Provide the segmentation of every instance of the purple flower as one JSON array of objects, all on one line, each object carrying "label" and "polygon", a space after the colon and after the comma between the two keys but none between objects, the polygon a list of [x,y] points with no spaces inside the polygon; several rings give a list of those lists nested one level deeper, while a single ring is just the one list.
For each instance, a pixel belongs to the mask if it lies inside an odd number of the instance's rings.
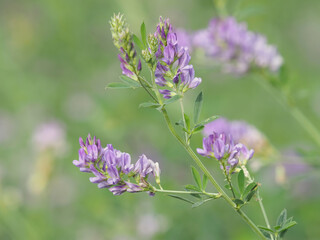
[{"label": "purple flower", "polygon": [[114,44],[120,51],[118,58],[120,62],[120,66],[122,70],[122,74],[134,80],[138,81],[138,76],[142,67],[140,59],[137,64],[136,50],[135,50],[132,38],[133,36],[129,29],[125,20],[122,15],[118,14],[119,15],[114,15],[111,19],[110,23],[111,27],[111,32]]},{"label": "purple flower", "polygon": [[[154,162],[146,157],[145,155],[141,155],[138,161],[134,164],[131,163],[131,158],[130,154],[117,150],[109,143],[105,148],[101,148],[100,140],[95,137],[92,139],[89,134],[85,144],[82,138],[79,139],[80,146],[79,153],[79,160],[74,160],[73,164],[81,169],[79,171],[90,172],[95,176],[89,178],[92,183],[98,184],[98,188],[107,188],[115,195],[120,195],[126,191],[132,193],[146,191],[153,194],[153,188],[147,180],[150,173],[154,176],[157,183],[160,184],[160,171],[159,164]],[[136,184],[132,182],[136,180]]]},{"label": "purple flower", "polygon": [[148,174],[153,172],[152,163],[153,162],[144,155],[141,155],[139,159],[135,165],[134,172],[139,173],[140,176],[142,177],[146,177]]},{"label": "purple flower", "polygon": [[283,59],[275,47],[268,44],[266,38],[259,34],[249,31],[245,23],[238,23],[232,16],[224,19],[215,18],[210,21],[207,29],[201,30],[195,33],[192,41],[194,46],[204,49],[207,56],[215,60],[221,64],[226,72],[230,72],[238,74],[242,74],[250,70],[254,66],[261,68],[266,68],[272,71],[277,71],[283,63]]},{"label": "purple flower", "polygon": [[188,51],[188,48],[182,45],[176,33],[172,31],[172,26],[170,25],[169,20],[164,20],[160,17],[160,22],[157,27],[155,35],[158,39],[159,43],[158,46],[158,50],[156,53],[156,60],[158,61],[155,72],[156,82],[160,87],[165,87],[165,89],[160,89],[159,91],[164,97],[168,99],[177,94],[182,94],[189,90],[197,87],[201,82],[201,78],[195,78],[195,73],[192,65],[188,65],[191,58]]},{"label": "purple flower", "polygon": [[226,168],[227,173],[232,173],[239,163],[244,164],[251,158],[253,154],[253,150],[248,150],[243,144],[239,143],[235,145],[231,135],[227,135],[224,133],[218,133],[214,132],[207,137],[203,138],[203,149],[197,149],[198,154],[210,158],[214,158],[218,160],[223,169]]},{"label": "purple flower", "polygon": [[174,94],[176,94],[171,91],[167,89],[161,89],[158,91],[162,94],[164,98],[169,99],[170,99]]},{"label": "purple flower", "polygon": [[[214,132],[219,133],[223,133],[232,135],[234,141],[241,143],[252,149],[257,153],[265,153],[270,152],[270,147],[266,138],[258,129],[251,125],[243,121],[229,121],[224,118],[219,118],[205,125],[203,133],[206,136],[208,136]],[[247,153],[242,155],[241,159],[249,159],[253,152],[248,150]],[[245,150],[242,152],[246,152]]]},{"label": "purple flower", "polygon": [[109,190],[109,191],[113,193],[113,195],[120,195],[125,192],[126,192],[127,188],[125,184],[123,185],[119,185],[110,187]]},{"label": "purple flower", "polygon": [[133,193],[140,192],[143,190],[141,187],[136,184],[131,183],[129,182],[125,182],[128,188],[127,187],[127,192]]},{"label": "purple flower", "polygon": [[95,136],[93,140],[90,135],[90,133],[87,138],[85,144],[82,138],[79,138],[79,143],[81,147],[79,150],[79,160],[75,160],[74,159],[73,164],[81,169],[79,170],[85,172],[90,172],[89,168],[89,164],[95,162],[101,157],[102,151],[100,140],[95,138]]}]

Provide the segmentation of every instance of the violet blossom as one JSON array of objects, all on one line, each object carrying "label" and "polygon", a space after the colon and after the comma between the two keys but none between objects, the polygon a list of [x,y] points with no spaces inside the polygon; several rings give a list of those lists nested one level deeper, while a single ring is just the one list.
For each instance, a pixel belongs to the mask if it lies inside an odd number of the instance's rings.
[{"label": "violet blossom", "polygon": [[133,36],[129,29],[127,24],[125,20],[122,15],[118,14],[119,15],[114,15],[111,19],[110,23],[112,36],[114,44],[119,50],[118,58],[120,62],[120,66],[122,70],[122,74],[134,80],[138,81],[138,76],[140,72],[142,67],[140,59],[137,63],[136,51],[134,47],[133,40],[132,41]]},{"label": "violet blossom", "polygon": [[98,188],[107,188],[115,195],[120,195],[125,192],[133,193],[138,192],[148,191],[152,197],[154,194],[154,189],[148,181],[148,177],[150,174],[154,176],[158,184],[160,184],[160,171],[159,164],[154,162],[146,157],[145,155],[141,155],[139,159],[135,164],[131,163],[131,158],[130,154],[116,150],[110,143],[104,148],[101,147],[100,140],[95,137],[92,139],[89,133],[85,143],[81,137],[79,140],[80,145],[79,154],[79,160],[74,160],[73,164],[81,169],[79,171],[92,173],[94,176],[89,178],[90,182],[98,184]]},{"label": "violet blossom", "polygon": [[158,90],[164,97],[168,99],[178,94],[182,95],[190,89],[196,88],[201,82],[201,78],[195,77],[195,72],[193,66],[189,64],[191,58],[187,47],[181,45],[176,33],[174,32],[168,18],[164,20],[160,17],[160,22],[157,27],[157,30],[154,35],[158,40],[158,49],[156,53],[155,52],[157,63],[155,73],[155,82],[160,86],[166,88]]},{"label": "violet blossom", "polygon": [[246,24],[237,22],[235,18],[231,17],[228,17],[223,19],[213,18],[209,23],[208,27],[195,33],[193,37],[193,46],[204,49],[207,56],[215,60],[222,65],[224,71],[239,74],[245,73],[255,67],[264,69],[268,69],[273,72],[278,71],[283,63],[283,58],[278,52],[275,46],[273,46],[267,43],[267,39],[263,35],[249,31]]},{"label": "violet blossom", "polygon": [[203,149],[199,148],[197,150],[198,154],[209,158],[213,158],[219,161],[221,168],[229,174],[233,173],[238,165],[246,164],[247,161],[252,158],[254,151],[255,150],[249,149],[244,145],[240,143],[234,143],[232,136],[230,134],[220,133],[214,132],[207,137],[203,138]]},{"label": "violet blossom", "polygon": [[245,145],[250,148],[254,149],[255,153],[261,155],[268,155],[272,152],[272,148],[264,134],[260,131],[254,126],[244,121],[237,120],[235,121],[230,121],[225,118],[219,118],[215,120],[206,124],[203,132],[204,136],[208,136],[214,132],[219,133],[223,133],[232,135],[233,140],[236,142],[241,143]]}]

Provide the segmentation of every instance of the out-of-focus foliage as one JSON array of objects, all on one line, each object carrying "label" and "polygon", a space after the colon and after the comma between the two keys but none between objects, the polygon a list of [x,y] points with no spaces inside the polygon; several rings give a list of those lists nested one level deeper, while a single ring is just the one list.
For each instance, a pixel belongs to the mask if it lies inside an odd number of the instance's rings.
[{"label": "out-of-focus foliage", "polygon": [[[125,14],[133,32],[138,33],[142,21],[146,22],[147,32],[153,32],[159,16],[169,17],[174,26],[193,30],[204,28],[215,13],[212,1],[204,0],[169,1],[117,0],[68,1],[56,0],[15,1],[3,0],[0,4],[0,175],[0,239],[124,239],[256,239],[254,235],[246,225],[223,201],[218,200],[194,209],[178,201],[160,194],[150,198],[147,194],[126,194],[117,198],[106,190],[99,190],[72,165],[72,160],[78,158],[78,136],[85,137],[89,132],[106,142],[133,154],[136,159],[142,152],[162,166],[162,185],[169,189],[176,189],[192,180],[189,168],[191,161],[184,151],[170,135],[161,116],[156,110],[137,107],[149,97],[141,90],[104,90],[108,83],[117,81],[121,72],[117,58],[117,51],[113,46],[108,22],[113,13],[121,12]],[[241,21],[247,21],[250,29],[265,34],[270,43],[277,45],[286,62],[292,71],[292,87],[300,107],[315,123],[319,122],[320,71],[319,18],[320,1],[313,0],[307,2],[295,0],[272,1],[234,0],[227,3]],[[242,119],[254,125],[264,133],[275,147],[279,149],[298,147],[314,149],[313,144],[307,135],[282,107],[250,77],[237,78],[221,75],[215,68],[197,64],[195,56],[191,61],[203,82],[196,90],[185,98],[186,111],[192,113],[194,100],[202,89],[205,99],[201,116],[223,115],[230,119]],[[288,239],[318,239],[320,232],[318,225],[319,220],[319,169],[308,167],[301,173],[296,171],[278,184],[275,180],[274,164],[270,164],[256,172],[256,181],[263,183],[262,197],[273,223],[285,206],[298,223],[287,235]],[[263,218],[258,212],[258,204],[253,204],[251,208],[246,210],[255,221],[263,226]],[[201,137],[199,133],[190,140],[193,147],[201,147]],[[176,105],[168,107],[178,122],[180,116]],[[214,171],[217,165],[204,158],[205,163]],[[295,161],[292,156],[285,160],[288,165]],[[315,154],[303,160],[314,159]],[[242,3],[236,8],[237,1]]]}]

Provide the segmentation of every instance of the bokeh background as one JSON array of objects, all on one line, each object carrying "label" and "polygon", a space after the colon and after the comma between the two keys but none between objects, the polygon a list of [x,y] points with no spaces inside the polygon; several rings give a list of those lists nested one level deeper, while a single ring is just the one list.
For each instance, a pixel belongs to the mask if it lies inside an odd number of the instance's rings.
[{"label": "bokeh background", "polygon": [[[205,28],[208,22],[215,14],[213,2],[208,0],[159,1],[127,0],[100,0],[82,1],[44,0],[22,1],[1,0],[0,5],[0,165],[0,239],[76,239],[83,240],[92,239],[123,240],[146,239],[256,239],[255,235],[224,201],[218,200],[194,209],[184,203],[160,194],[150,198],[147,194],[126,194],[116,197],[106,190],[100,190],[88,181],[88,175],[81,173],[71,163],[77,156],[79,136],[85,137],[89,132],[101,139],[103,143],[112,143],[117,148],[130,153],[135,160],[142,153],[159,162],[162,169],[162,185],[169,189],[182,189],[183,185],[193,182],[190,172],[191,160],[176,141],[171,137],[159,112],[151,109],[138,109],[139,103],[145,102],[148,96],[141,90],[105,90],[106,84],[116,81],[121,72],[117,58],[117,51],[113,46],[108,22],[113,13],[124,12],[133,32],[138,33],[141,22],[145,21],[148,32],[154,32],[159,16],[169,17],[174,26],[191,30]],[[244,120],[257,127],[284,156],[276,161],[259,159],[251,161],[266,161],[266,165],[256,172],[255,179],[263,184],[262,194],[269,217],[273,223],[282,209],[286,208],[298,223],[287,235],[287,239],[320,239],[320,205],[318,151],[310,138],[292,117],[251,77],[224,76],[215,69],[202,64],[194,58],[193,62],[198,76],[202,76],[203,82],[198,89],[187,94],[185,102],[187,113],[192,111],[192,103],[201,89],[204,93],[205,100],[202,116],[221,115],[233,120],[238,119]],[[291,86],[301,109],[319,128],[320,112],[320,44],[320,2],[316,0],[303,1],[293,0],[272,1],[264,0],[229,0],[230,10],[238,3],[237,19],[248,22],[249,29],[265,34],[270,43],[277,45],[291,71]],[[295,171],[280,181],[276,179],[275,165],[289,164],[294,157],[288,153],[299,148],[307,149],[310,155],[299,159],[305,171]],[[244,210],[259,224],[263,226],[263,220],[256,202]],[[202,159],[221,181],[216,164],[206,159]],[[179,120],[178,106],[172,105],[169,109],[173,118]],[[192,141],[192,147],[201,147],[201,135]]]}]

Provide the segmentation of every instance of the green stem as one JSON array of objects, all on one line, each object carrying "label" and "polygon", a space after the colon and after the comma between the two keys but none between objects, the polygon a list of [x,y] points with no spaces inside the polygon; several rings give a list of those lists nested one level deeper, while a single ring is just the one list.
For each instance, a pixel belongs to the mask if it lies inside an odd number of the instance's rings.
[{"label": "green stem", "polygon": [[219,16],[222,17],[229,15],[227,14],[226,5],[226,0],[213,0],[213,3],[217,11]]},{"label": "green stem", "polygon": [[225,175],[231,190],[232,194],[235,200],[236,197],[233,189],[233,188],[230,178],[230,177],[227,173],[225,168],[224,166],[225,171]]},{"label": "green stem", "polygon": [[300,125],[304,127],[304,128],[309,134],[320,148],[320,135],[319,131],[313,124],[298,108],[293,106],[291,107],[289,106],[290,113],[294,116],[294,117],[300,124]]},{"label": "green stem", "polygon": [[262,198],[261,198],[259,190],[257,190],[257,194],[256,192],[258,199],[258,200],[261,210],[262,213],[267,226],[269,228],[271,227],[266,213],[262,200]]},{"label": "green stem", "polygon": [[169,129],[171,133],[178,141],[181,144],[198,166],[208,178],[213,185],[219,193],[226,201],[243,219],[261,239],[266,239],[265,237],[259,229],[252,221],[241,209],[237,208],[237,206],[229,197],[220,186],[202,162],[187,143],[185,143],[181,137],[177,134],[171,122],[167,112],[164,106],[160,95],[157,87],[154,80],[154,70],[151,69],[151,76],[153,85],[153,89],[158,99],[159,104],[162,105],[161,111],[163,115]]},{"label": "green stem", "polygon": [[[266,224],[268,228],[271,228],[271,226],[269,222],[268,217],[266,213],[262,199],[260,195],[260,193],[259,188],[256,193],[256,195],[258,199],[259,205],[263,216]],[[254,181],[253,177],[252,179],[249,172],[246,167],[247,166],[243,166],[240,168],[242,168],[245,174],[245,175],[248,179],[250,183]],[[273,236],[271,234],[271,240],[273,240]]]},{"label": "green stem", "polygon": [[[291,104],[290,105],[284,96],[284,95],[282,91],[278,91],[276,94],[273,88],[266,81],[262,81],[258,79],[255,80],[268,92],[286,109],[290,112],[290,113],[307,133],[309,134],[316,144],[320,147],[320,135],[319,131],[309,119],[295,106]],[[269,77],[265,74],[262,73],[262,76],[268,81]]]},{"label": "green stem", "polygon": [[261,239],[266,239],[265,237],[259,229],[252,221],[242,210],[237,208],[237,206],[229,197],[220,186],[202,162],[190,147],[190,146],[186,144],[176,132],[171,122],[167,113],[166,109],[163,107],[161,110],[162,112],[168,127],[173,136],[175,137],[188,153],[192,158],[198,166],[208,178],[212,184],[213,184],[216,189],[226,201],[243,219],[252,229],[255,233],[261,237]]},{"label": "green stem", "polygon": [[[182,116],[184,127],[186,129],[187,129],[184,115],[184,109],[183,102],[182,98],[179,99],[180,105]],[[185,131],[185,140],[187,144],[188,142],[188,135]]]},{"label": "green stem", "polygon": [[149,90],[144,84],[142,81],[143,80],[145,80],[139,76],[138,78],[138,82],[139,81],[141,85],[144,89],[151,97],[151,98],[157,102],[158,103],[159,103],[157,99],[158,98],[155,98],[151,92]]}]

